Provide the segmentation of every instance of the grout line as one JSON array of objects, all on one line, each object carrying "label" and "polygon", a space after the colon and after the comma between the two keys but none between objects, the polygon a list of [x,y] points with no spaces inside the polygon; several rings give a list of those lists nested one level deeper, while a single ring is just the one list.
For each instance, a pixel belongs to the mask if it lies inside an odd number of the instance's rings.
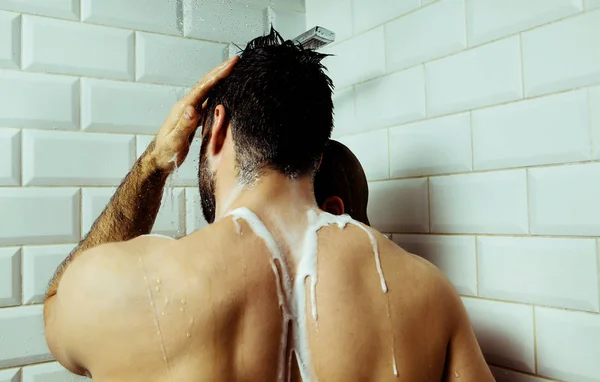
[{"label": "grout line", "polygon": [[533,331],[534,353],[534,368],[535,374],[538,374],[538,357],[537,340],[536,319],[536,309],[534,305],[532,308]]},{"label": "grout line", "polygon": [[399,235],[407,235],[430,236],[459,237],[471,237],[476,236],[480,238],[488,237],[501,238],[527,238],[550,239],[560,239],[583,240],[595,240],[599,237],[596,235],[579,236],[571,235],[555,235],[533,234],[509,234],[487,233],[455,233],[433,232],[416,232],[391,232],[392,234]]},{"label": "grout line", "polygon": [[474,300],[479,300],[499,303],[516,305],[530,307],[535,308],[535,307],[547,309],[572,313],[577,313],[600,317],[600,312],[591,311],[569,308],[560,307],[535,303],[531,303],[519,301],[509,300],[505,300],[494,298],[486,297],[482,297],[471,295],[459,294],[462,298],[466,298]]},{"label": "grout line", "polygon": [[540,380],[540,382],[561,382],[561,381],[544,376],[543,376],[518,369],[510,367],[504,365],[496,364],[492,362],[488,362],[488,364],[495,367],[499,369],[506,370],[527,376],[534,377],[535,382],[536,381]]}]

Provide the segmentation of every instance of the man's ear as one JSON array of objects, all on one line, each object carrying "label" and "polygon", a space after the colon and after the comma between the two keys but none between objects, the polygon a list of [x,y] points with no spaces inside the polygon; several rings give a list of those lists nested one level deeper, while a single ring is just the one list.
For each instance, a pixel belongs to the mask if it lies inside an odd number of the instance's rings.
[{"label": "man's ear", "polygon": [[329,197],[322,203],[321,208],[324,211],[330,213],[334,215],[342,215],[345,213],[344,204],[341,198],[340,198],[336,196],[332,196],[330,197]]},{"label": "man's ear", "polygon": [[223,147],[227,135],[228,125],[228,119],[226,115],[226,111],[223,105],[219,105],[215,108],[214,112],[211,131],[210,146],[211,154],[214,156],[218,155],[221,151]]}]

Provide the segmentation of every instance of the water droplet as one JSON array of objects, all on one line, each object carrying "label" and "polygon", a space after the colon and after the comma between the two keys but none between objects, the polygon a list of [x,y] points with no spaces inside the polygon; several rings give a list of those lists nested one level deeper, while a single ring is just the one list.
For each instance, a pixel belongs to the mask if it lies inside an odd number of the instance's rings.
[{"label": "water droplet", "polygon": [[164,316],[165,314],[165,312],[162,312],[161,315]]},{"label": "water droplet", "polygon": [[160,292],[160,287],[159,286],[155,286],[157,287],[155,288],[157,292]]},{"label": "water droplet", "polygon": [[189,333],[190,332],[186,333],[186,336],[189,338],[191,338],[191,334]]},{"label": "water droplet", "polygon": [[460,376],[459,372],[457,371],[455,371],[454,374],[455,378],[459,378]]},{"label": "water droplet", "polygon": [[161,280],[159,279],[157,279],[156,282],[157,284],[161,284]]},{"label": "water droplet", "polygon": [[186,300],[184,298],[183,300],[182,298],[181,303],[185,305],[186,304]]},{"label": "water droplet", "polygon": [[180,309],[181,312],[184,312],[184,308],[182,306]]}]

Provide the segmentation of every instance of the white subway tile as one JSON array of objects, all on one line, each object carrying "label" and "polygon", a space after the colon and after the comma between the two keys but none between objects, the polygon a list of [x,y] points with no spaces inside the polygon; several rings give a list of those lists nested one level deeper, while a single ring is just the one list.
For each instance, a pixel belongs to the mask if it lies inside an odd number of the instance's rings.
[{"label": "white subway tile", "polygon": [[[198,171],[201,141],[199,134],[193,141],[185,161],[182,166],[175,170],[167,181],[167,185],[176,186],[198,186]],[[141,136],[137,136],[137,154],[138,158],[142,154],[154,138],[151,136]]]},{"label": "white subway tile", "polygon": [[93,76],[129,80],[133,80],[134,58],[134,37],[133,32],[127,30],[52,19],[25,15],[22,18],[22,39],[23,43],[22,64],[23,68],[27,70],[60,73],[75,75]]},{"label": "white subway tile", "polygon": [[430,192],[431,228],[432,232],[447,233],[480,233],[513,234],[527,233],[528,229],[527,210],[527,191],[525,170],[516,170],[497,172],[444,176],[430,178]]},{"label": "white subway tile", "polygon": [[428,187],[426,178],[421,178],[417,179],[397,180],[369,183],[369,193],[368,216],[373,227],[383,232],[406,233],[423,233],[429,231],[428,205]]},{"label": "white subway tile", "polygon": [[435,2],[439,0],[422,0],[422,5],[424,6]]},{"label": "white subway tile", "polygon": [[316,26],[322,26],[335,32],[337,41],[345,40],[353,35],[351,0],[306,0],[306,24],[307,30]]},{"label": "white subway tile", "polygon": [[549,235],[583,235],[596,236],[600,235],[600,203],[598,203],[598,195],[600,195],[600,163],[593,164],[529,169],[529,188],[531,233]]},{"label": "white subway tile", "polygon": [[591,137],[593,146],[592,149],[592,159],[600,159],[600,87],[594,87],[589,90],[590,103],[591,123]]},{"label": "white subway tile", "polygon": [[467,7],[468,37],[470,46],[480,44],[565,17],[581,12],[582,0],[531,0],[527,1],[515,0],[467,0]]},{"label": "white subway tile", "polygon": [[2,340],[0,343],[0,368],[6,368],[51,360],[52,358],[47,347],[44,332],[44,327],[42,313],[43,309],[43,305],[28,306],[0,309],[0,337]]},{"label": "white subway tile", "polygon": [[23,304],[43,303],[47,287],[57,268],[75,247],[72,243],[66,245],[40,246],[24,246],[22,250],[23,297]]},{"label": "white subway tile", "polygon": [[336,87],[341,88],[367,80],[385,73],[385,57],[384,34],[383,26],[354,37],[328,48],[322,50],[326,53],[334,55],[323,60],[324,65],[328,68],[328,73]]},{"label": "white subway tile", "polygon": [[414,10],[421,6],[421,0],[373,0],[369,1],[359,0],[352,0],[353,21],[354,33],[358,33],[378,25]]},{"label": "white subway tile", "polygon": [[456,52],[466,48],[464,0],[443,0],[434,5],[422,9],[385,25],[386,58],[387,72],[405,68]]},{"label": "white subway tile", "polygon": [[54,0],[50,1],[46,0],[0,0],[0,9],[22,12],[66,19],[79,20],[80,12],[80,4],[79,0]]},{"label": "white subway tile", "polygon": [[405,235],[393,234],[393,241],[409,252],[427,259],[442,271],[460,294],[477,296],[477,275],[475,238],[471,236],[449,236],[427,235]]},{"label": "white subway tile", "polygon": [[479,296],[497,299],[599,312],[598,268],[596,262],[596,241],[591,239],[534,238],[500,237],[478,237]]},{"label": "white subway tile", "polygon": [[266,13],[266,7],[252,4],[237,0],[224,2],[220,1],[213,1],[199,2],[195,0],[183,0],[184,35],[188,37],[192,37],[209,40],[225,42],[245,43],[256,37],[263,35],[265,31]]},{"label": "white subway tile", "polygon": [[300,35],[306,31],[306,14],[272,7],[269,10],[273,17],[273,27],[281,34],[284,39],[293,39]]},{"label": "white subway tile", "polygon": [[181,237],[185,235],[185,200],[184,189],[182,188],[165,187],[164,194],[162,198],[161,207],[159,211],[154,225],[152,231],[154,233],[165,235],[171,237]]},{"label": "white subway tile", "polygon": [[74,130],[78,128],[79,120],[79,83],[76,77],[57,76],[13,71],[0,71],[0,89],[4,89],[0,94],[0,125],[7,127],[18,127],[64,129]]},{"label": "white subway tile", "polygon": [[126,1],[118,0],[81,0],[81,16],[83,21],[100,24],[112,25],[129,29],[144,30],[153,31],[161,33],[182,35],[183,26],[181,0],[130,0]]},{"label": "white subway tile", "polygon": [[0,188],[0,235],[0,245],[47,244],[75,242],[79,241],[79,190],[75,188]]},{"label": "white subway tile", "polygon": [[89,188],[82,188],[81,205],[82,212],[81,227],[81,236],[85,237],[91,228],[93,224],[106,207],[111,198],[115,193],[117,188],[113,187]]},{"label": "white subway tile", "polygon": [[527,374],[523,374],[509,369],[505,369],[495,366],[490,365],[490,369],[497,382],[550,382],[550,380],[535,376]]},{"label": "white subway tile", "polygon": [[600,45],[598,41],[600,37],[600,12],[589,12],[577,17],[571,18],[527,32],[522,34],[523,66],[525,96],[531,96],[600,83],[600,67],[598,63],[600,59]]},{"label": "white subway tile", "polygon": [[600,0],[584,0],[585,6],[585,8],[589,10],[597,8],[600,8]]},{"label": "white subway tile", "polygon": [[464,113],[410,124],[389,129],[391,177],[393,178],[472,171],[471,136],[470,117],[468,113]]},{"label": "white subway tile", "polygon": [[19,247],[8,247],[6,248],[0,248],[0,307],[19,305],[21,302],[21,255]]},{"label": "white subway tile", "polygon": [[355,92],[354,87],[348,87],[341,91],[337,90],[334,91],[333,99],[334,107],[334,129],[332,133],[333,136],[339,136],[354,133],[361,131],[360,125],[356,122],[355,113]]},{"label": "white subway tile", "polygon": [[399,124],[424,118],[426,114],[425,103],[424,71],[422,65],[407,70],[375,79],[355,87],[355,105],[357,122],[363,130],[367,130]]},{"label": "white subway tile", "polygon": [[345,137],[338,140],[349,148],[356,156],[359,160],[362,166],[368,181],[388,179],[389,177],[388,137],[388,131],[384,129]]},{"label": "white subway tile", "polygon": [[11,368],[13,369],[0,370],[0,382],[21,382],[21,369],[19,368]]},{"label": "white subway tile", "polygon": [[182,89],[178,87],[161,86],[157,85],[88,79],[82,79],[82,128],[90,131],[149,134],[155,134],[167,117],[171,109],[179,99]]},{"label": "white subway tile", "polygon": [[600,315],[536,307],[535,313],[536,325],[537,357],[538,373],[549,377],[571,381],[595,381],[600,375],[600,364],[597,359],[600,352]]},{"label": "white subway tile", "polygon": [[58,132],[30,130],[23,132],[23,185],[71,186],[76,185],[118,185],[131,168],[135,157],[135,140],[133,135],[85,133],[77,132]]},{"label": "white subway tile", "polygon": [[8,129],[0,128],[0,186],[19,185],[21,179],[20,175],[21,171],[21,134],[19,129]]},{"label": "white subway tile", "polygon": [[226,45],[222,44],[168,36],[136,32],[136,81],[186,86],[190,86],[194,84],[215,67],[223,61],[223,53]]},{"label": "white subway tile", "polygon": [[186,203],[186,234],[188,235],[195,231],[203,228],[207,226],[208,224],[204,218],[202,211],[201,202],[199,191],[198,187],[189,187],[185,189]]},{"label": "white subway tile", "polygon": [[21,19],[19,13],[0,11],[0,67],[4,67],[12,69],[18,69],[20,66],[20,56],[21,46],[20,41]]},{"label": "white subway tile", "polygon": [[503,366],[527,372],[534,372],[534,335],[533,308],[530,306],[500,302],[482,300],[474,298],[462,298],[468,313],[480,346],[487,362],[499,366]]},{"label": "white subway tile", "polygon": [[91,381],[91,379],[73,374],[67,370],[57,362],[51,362],[53,363],[48,363],[24,367],[22,370],[22,382],[80,382]]},{"label": "white subway tile", "polygon": [[428,115],[440,115],[505,102],[522,98],[521,65],[519,36],[516,36],[428,63],[425,67],[427,91]]},{"label": "white subway tile", "polygon": [[473,132],[474,166],[476,170],[527,166],[571,162],[590,159],[590,148],[588,108],[588,99],[586,90],[572,92],[524,101],[476,111],[472,115]]}]

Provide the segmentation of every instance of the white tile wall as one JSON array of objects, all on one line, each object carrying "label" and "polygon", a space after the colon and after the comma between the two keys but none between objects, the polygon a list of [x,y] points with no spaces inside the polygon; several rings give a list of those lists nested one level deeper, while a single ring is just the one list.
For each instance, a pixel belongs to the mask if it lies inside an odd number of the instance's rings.
[{"label": "white tile wall", "polygon": [[586,10],[587,9],[592,9],[600,7],[600,0],[584,0]]},{"label": "white tile wall", "polygon": [[334,106],[334,129],[332,133],[333,136],[337,136],[341,134],[349,134],[358,132],[364,130],[360,124],[356,122],[355,111],[355,94],[354,87],[350,87],[343,90],[335,90],[333,98]]},{"label": "white tile wall", "polygon": [[82,101],[82,128],[91,131],[126,133],[155,134],[163,123],[171,108],[177,102],[182,92],[182,88],[177,87],[130,83],[118,81],[111,81],[91,79],[83,79],[81,83]]},{"label": "white tile wall", "polygon": [[24,246],[22,249],[22,266],[23,288],[23,304],[43,303],[44,299],[45,293],[49,283],[57,268],[75,247],[72,243],[65,245],[39,246]]},{"label": "white tile wall", "polygon": [[428,199],[427,178],[413,179],[376,182],[369,184],[369,197],[368,214],[371,225],[382,232],[402,232],[419,233],[428,232],[429,228],[428,209]]},{"label": "white tile wall", "polygon": [[21,19],[18,13],[0,11],[0,67],[4,67],[14,69],[18,69],[20,65],[20,41]]},{"label": "white tile wall", "polygon": [[34,305],[32,306],[26,306],[0,309],[0,335],[2,342],[0,345],[0,368],[5,368],[24,365],[37,362],[47,361],[52,359],[45,341],[43,319],[42,315],[43,305]]},{"label": "white tile wall", "polygon": [[60,132],[29,130],[23,132],[23,184],[39,186],[112,185],[118,185],[134,163],[135,155],[135,135],[121,135],[69,132]]},{"label": "white tile wall", "polygon": [[60,18],[78,20],[80,15],[80,4],[78,0],[54,0],[50,1],[46,0],[0,0],[0,9],[12,10],[12,11],[28,13]]},{"label": "white tile wall", "polygon": [[600,193],[600,163],[593,164],[529,169],[529,189],[531,233],[549,235],[583,235],[596,236],[600,235],[600,204],[597,197]]},{"label": "white tile wall", "polygon": [[389,134],[391,177],[396,178],[458,172],[472,171],[472,154],[470,116],[468,113],[461,114],[438,118],[397,127],[391,129]]},{"label": "white tile wall", "polygon": [[369,1],[359,0],[352,0],[353,20],[354,32],[357,33],[383,23],[394,18],[407,13],[420,7],[421,3],[420,0],[405,0],[401,1],[393,0],[373,0]]},{"label": "white tile wall", "polygon": [[462,50],[466,47],[466,28],[465,23],[464,0],[444,0],[387,24],[385,28],[386,64],[388,71],[401,69],[425,62],[436,58]]},{"label": "white tile wall", "polygon": [[0,307],[19,305],[21,302],[21,255],[19,247],[7,247],[5,248],[0,248]]},{"label": "white tile wall", "polygon": [[600,46],[597,42],[600,37],[600,12],[591,12],[527,32],[522,34],[523,63],[525,96],[532,96],[600,83],[600,68],[597,64],[600,59]]},{"label": "white tile wall", "polygon": [[83,21],[93,23],[122,27],[126,28],[151,31],[168,34],[174,34],[181,35],[183,31],[182,8],[181,0],[130,0],[126,1],[116,0],[81,0],[81,17]]},{"label": "white tile wall", "polygon": [[425,98],[424,71],[422,65],[400,72],[375,79],[356,86],[355,91],[355,107],[356,119],[361,129],[368,130],[384,127],[424,118],[426,113],[425,108]]},{"label": "white tile wall", "polygon": [[21,134],[19,129],[6,129],[0,128],[0,186],[9,186],[20,185],[21,159]]},{"label": "white tile wall", "polygon": [[597,356],[600,352],[600,315],[596,315],[578,312],[541,308],[535,308],[537,351],[537,362],[539,374],[563,380],[576,381],[595,381],[600,375],[600,364]]},{"label": "white tile wall", "polygon": [[345,137],[339,141],[347,146],[356,156],[361,163],[367,177],[368,181],[377,180],[389,179],[388,152],[388,131],[384,129]]},{"label": "white tile wall", "polygon": [[140,32],[136,32],[136,81],[185,86],[191,86],[201,79],[204,75],[222,62],[226,45],[210,42],[153,34]]},{"label": "white tile wall", "polygon": [[[282,9],[275,7],[270,7],[269,10],[272,20],[273,27],[281,34],[284,39],[293,39],[306,31],[306,18],[304,13]],[[250,36],[251,38],[256,36]]]},{"label": "white tile wall", "polygon": [[337,41],[341,41],[346,39],[351,36],[353,32],[352,19],[352,0],[306,0],[306,23],[307,29],[317,26],[321,26],[335,32]]},{"label": "white tile wall", "polygon": [[21,380],[21,372],[19,368],[10,368],[12,369],[1,370],[0,373],[0,382],[20,382]]},{"label": "white tile wall", "polygon": [[550,381],[550,380],[526,374],[521,373],[508,369],[501,368],[496,366],[489,366],[497,382],[541,382]]},{"label": "white tile wall", "polygon": [[463,301],[468,313],[479,343],[487,361],[492,364],[529,372],[534,372],[534,329],[533,310],[531,306],[463,297]]},{"label": "white tile wall", "polygon": [[484,233],[507,234],[522,234],[528,232],[526,175],[524,170],[516,170],[493,173],[487,173],[432,177],[430,181],[430,195],[431,231],[438,233]]},{"label": "white tile wall", "polygon": [[65,369],[57,362],[52,362],[50,363],[40,364],[23,368],[22,373],[22,382],[76,382],[91,381],[89,378],[81,377],[71,373]]},{"label": "white tile wall", "polygon": [[428,260],[441,270],[448,278],[460,294],[477,296],[477,277],[476,242],[474,237],[470,236],[414,235],[407,235],[393,234],[393,241],[409,252],[420,256]]},{"label": "white tile wall", "polygon": [[591,239],[485,237],[479,237],[477,242],[479,282],[479,296],[483,297],[598,312],[599,306],[598,269],[596,255],[596,241]]},{"label": "white tile wall", "polygon": [[186,234],[190,234],[195,231],[205,227],[207,223],[203,216],[201,206],[199,190],[197,187],[190,187],[185,189],[186,205]]},{"label": "white tile wall", "polygon": [[79,23],[25,15],[22,19],[22,40],[23,44],[22,65],[25,70],[111,78],[127,80],[133,80],[134,58],[134,33],[128,30],[83,24]]},{"label": "white tile wall", "polygon": [[592,159],[600,159],[600,87],[594,87],[589,90],[590,103],[591,113],[591,129],[592,151]]},{"label": "white tile wall", "polygon": [[0,125],[4,127],[18,127],[64,129],[77,129],[79,122],[79,81],[76,77],[58,76],[0,70],[0,89],[4,89],[0,94]]},{"label": "white tile wall", "polygon": [[0,216],[4,216],[0,221],[0,246],[6,246],[28,244],[50,244],[76,242],[80,239],[79,220],[79,190],[75,188],[0,188]]},{"label": "white tile wall", "polygon": [[590,142],[587,92],[582,90],[544,97],[476,111],[473,112],[473,132],[474,166],[476,170],[517,167],[546,164],[581,161],[590,159]]},{"label": "white tile wall", "polygon": [[520,45],[519,37],[511,37],[506,39],[463,52],[425,65],[426,75],[428,115],[433,116],[490,105],[518,99],[522,97]]},{"label": "white tile wall", "polygon": [[518,0],[467,0],[467,16],[469,35],[469,45],[471,46],[492,40],[524,30],[581,12],[583,8],[581,0],[530,0],[525,2]]}]

